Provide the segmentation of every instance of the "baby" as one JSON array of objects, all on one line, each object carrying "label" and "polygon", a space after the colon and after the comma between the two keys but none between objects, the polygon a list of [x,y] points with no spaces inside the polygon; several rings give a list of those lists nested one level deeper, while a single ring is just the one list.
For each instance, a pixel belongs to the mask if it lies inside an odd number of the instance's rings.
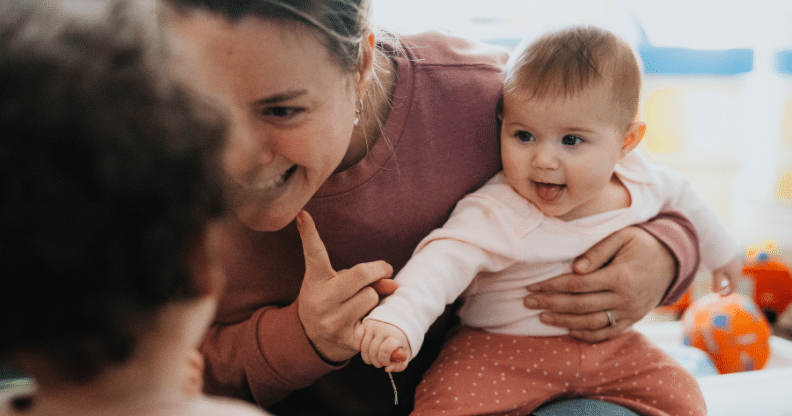
[{"label": "baby", "polygon": [[[738,247],[716,215],[679,174],[664,167],[649,165],[633,151],[644,135],[646,124],[637,120],[641,79],[639,64],[630,46],[610,32],[593,27],[575,27],[547,34],[514,54],[505,78],[501,135],[503,171],[458,203],[447,223],[424,239],[396,278],[399,288],[366,318],[359,333],[363,361],[390,371],[402,371],[421,346],[424,333],[446,305],[462,295],[461,330],[449,340],[417,390],[415,414],[527,414],[545,402],[562,397],[586,397],[612,402],[645,415],[705,415],[705,405],[694,377],[638,333],[631,331],[593,345],[570,337],[567,329],[545,325],[539,319],[539,311],[525,308],[523,301],[531,284],[571,271],[571,261],[615,230],[650,219],[663,210],[677,210],[689,218],[699,232],[704,262],[712,269],[718,290],[727,295],[740,275]],[[602,318],[603,326],[615,324],[618,318],[609,311]],[[397,359],[403,351],[407,360]]]}]

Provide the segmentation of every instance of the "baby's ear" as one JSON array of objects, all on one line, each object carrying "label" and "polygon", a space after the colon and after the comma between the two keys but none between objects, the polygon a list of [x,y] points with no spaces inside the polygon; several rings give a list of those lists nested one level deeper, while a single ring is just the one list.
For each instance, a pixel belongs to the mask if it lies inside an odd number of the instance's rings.
[{"label": "baby's ear", "polygon": [[634,149],[635,149],[640,142],[643,138],[645,134],[646,130],[646,123],[642,121],[636,121],[631,123],[625,133],[624,137],[624,141],[621,154],[621,157],[623,157],[630,153]]}]

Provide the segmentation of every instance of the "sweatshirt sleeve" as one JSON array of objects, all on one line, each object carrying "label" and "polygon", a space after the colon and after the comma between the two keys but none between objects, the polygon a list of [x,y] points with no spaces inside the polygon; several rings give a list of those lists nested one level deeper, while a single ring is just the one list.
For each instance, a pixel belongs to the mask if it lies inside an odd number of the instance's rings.
[{"label": "sweatshirt sleeve", "polygon": [[281,400],[294,390],[308,386],[327,373],[340,367],[326,362],[315,352],[302,327],[295,303],[285,307],[266,307],[257,311],[248,320],[228,325],[215,324],[208,332],[200,351],[206,356],[205,387],[207,394],[229,396],[251,400],[265,408]]},{"label": "sweatshirt sleeve", "polygon": [[637,226],[648,232],[667,247],[677,261],[677,275],[667,291],[659,306],[670,305],[680,299],[692,283],[700,264],[700,256],[698,236],[691,222],[677,212],[662,212],[651,220]]}]

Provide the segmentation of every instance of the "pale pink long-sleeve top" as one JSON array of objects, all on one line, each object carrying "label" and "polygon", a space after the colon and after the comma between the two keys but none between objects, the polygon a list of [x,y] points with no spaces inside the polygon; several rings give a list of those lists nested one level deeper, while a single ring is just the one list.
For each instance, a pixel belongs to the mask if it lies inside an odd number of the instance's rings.
[{"label": "pale pink long-sleeve top", "polygon": [[413,256],[395,278],[399,285],[397,291],[382,302],[367,318],[391,323],[404,331],[408,338],[413,354],[417,354],[423,341],[424,333],[446,306],[462,294],[464,301],[459,313],[462,324],[496,333],[533,336],[565,335],[569,329],[544,325],[539,318],[540,311],[525,308],[523,300],[528,293],[527,286],[572,271],[571,262],[600,240],[618,230],[653,218],[662,210],[679,211],[691,220],[699,235],[702,260],[709,268],[718,268],[732,260],[739,252],[737,244],[715,212],[691,187],[683,175],[666,167],[648,164],[634,151],[618,163],[615,172],[630,193],[632,203],[629,207],[567,222],[544,215],[510,186],[502,172],[493,177],[485,186],[460,200],[445,226],[434,231],[419,244]]}]

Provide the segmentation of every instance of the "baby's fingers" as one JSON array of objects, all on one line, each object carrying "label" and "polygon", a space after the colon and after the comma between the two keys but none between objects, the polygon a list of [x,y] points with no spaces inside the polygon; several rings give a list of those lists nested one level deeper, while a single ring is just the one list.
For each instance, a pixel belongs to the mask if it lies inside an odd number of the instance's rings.
[{"label": "baby's fingers", "polygon": [[713,292],[718,293],[722,296],[727,296],[735,291],[742,273],[741,263],[738,258],[734,258],[730,262],[723,266],[712,271],[713,287]]},{"label": "baby's fingers", "polygon": [[378,361],[382,363],[384,367],[385,366],[391,364],[391,356],[397,348],[401,347],[400,342],[396,338],[392,337],[387,337],[382,343],[379,348],[377,356]]},{"label": "baby's fingers", "polygon": [[734,292],[734,284],[725,273],[719,272],[714,272],[712,276],[713,280],[713,284],[712,291],[721,295],[722,296],[727,296]]}]

